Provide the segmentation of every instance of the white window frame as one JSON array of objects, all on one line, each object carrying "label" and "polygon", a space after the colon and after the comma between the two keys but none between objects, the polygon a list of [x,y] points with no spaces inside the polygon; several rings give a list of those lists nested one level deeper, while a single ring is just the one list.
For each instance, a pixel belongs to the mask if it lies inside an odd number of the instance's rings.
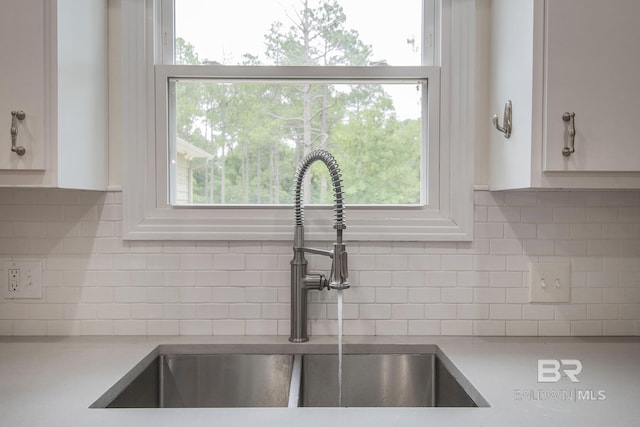
[{"label": "white window frame", "polygon": [[[231,77],[240,72],[263,78],[273,77],[278,67],[217,67],[155,65],[155,59],[164,55],[163,48],[156,40],[166,39],[167,34],[158,35],[161,19],[159,0],[121,0],[121,44],[123,187],[123,238],[133,240],[291,240],[293,227],[293,207],[273,206],[172,206],[168,203],[167,102],[166,82],[169,77]],[[427,183],[430,203],[425,206],[347,206],[345,237],[350,241],[467,241],[472,239],[473,223],[473,132],[475,123],[473,114],[474,68],[475,0],[438,0],[440,11],[441,44],[440,67],[398,67],[399,75],[429,80],[424,102],[428,102],[428,153],[423,148],[423,159],[429,159]],[[307,240],[331,240],[333,236],[331,207],[307,206],[305,214],[305,232]],[[378,67],[364,67],[359,71],[374,79],[390,78],[389,72]],[[329,78],[345,78],[344,67],[327,67],[323,72]]]}]

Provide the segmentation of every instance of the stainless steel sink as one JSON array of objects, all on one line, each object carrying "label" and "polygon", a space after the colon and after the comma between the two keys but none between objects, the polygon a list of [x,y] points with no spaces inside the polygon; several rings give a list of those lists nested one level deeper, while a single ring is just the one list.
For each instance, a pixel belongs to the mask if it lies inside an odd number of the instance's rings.
[{"label": "stainless steel sink", "polygon": [[[105,408],[270,407],[338,407],[338,358],[335,345],[284,344],[280,345],[196,345],[160,346],[147,356],[93,404],[91,408]],[[360,345],[344,345],[342,377],[342,407],[465,407],[488,406],[485,400],[436,346]]]},{"label": "stainless steel sink", "polygon": [[[477,406],[469,396],[455,380],[434,354],[347,354],[343,357],[342,380],[342,406],[351,407],[422,407],[449,406]],[[338,371],[338,357],[334,355],[303,355],[301,406],[323,407],[338,406],[338,374],[332,375]]]},{"label": "stainless steel sink", "polygon": [[208,407],[287,407],[288,401],[293,356],[280,354],[232,354],[201,352],[203,348],[197,349],[192,346],[185,346],[166,353],[158,348],[139,363],[117,383],[94,403],[91,407],[114,408],[185,408]]}]

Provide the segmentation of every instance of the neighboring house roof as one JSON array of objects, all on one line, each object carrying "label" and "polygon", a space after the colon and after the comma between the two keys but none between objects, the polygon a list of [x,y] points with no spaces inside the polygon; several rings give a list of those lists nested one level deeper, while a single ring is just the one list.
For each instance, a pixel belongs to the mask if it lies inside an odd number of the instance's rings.
[{"label": "neighboring house roof", "polygon": [[188,161],[194,158],[205,158],[208,160],[214,158],[214,155],[205,151],[186,141],[181,138],[177,138],[177,144],[176,150],[178,154],[182,154]]}]

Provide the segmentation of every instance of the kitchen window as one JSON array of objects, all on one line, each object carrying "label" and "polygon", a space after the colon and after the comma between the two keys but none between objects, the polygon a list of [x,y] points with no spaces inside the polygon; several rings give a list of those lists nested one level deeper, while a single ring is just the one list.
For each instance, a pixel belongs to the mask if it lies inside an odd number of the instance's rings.
[{"label": "kitchen window", "polygon": [[[333,153],[341,165],[346,196],[349,240],[468,240],[471,234],[472,156],[468,104],[472,79],[459,50],[472,58],[468,21],[475,19],[472,2],[461,0],[403,0],[393,3],[365,3],[351,0],[199,2],[192,0],[147,0],[144,8],[132,0],[122,0],[123,40],[123,65],[123,80],[131,90],[123,89],[123,115],[124,146],[132,146],[124,158],[124,237],[133,239],[290,240],[293,223],[291,192],[293,174],[299,158],[312,149],[323,148]],[[305,186],[308,240],[329,238],[331,231],[330,197],[323,168],[312,168]]]}]

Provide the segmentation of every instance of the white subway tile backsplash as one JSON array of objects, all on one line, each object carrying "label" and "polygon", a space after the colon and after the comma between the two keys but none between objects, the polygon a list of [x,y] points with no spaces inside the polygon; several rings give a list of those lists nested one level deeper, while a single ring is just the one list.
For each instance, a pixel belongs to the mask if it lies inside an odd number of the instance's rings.
[{"label": "white subway tile backsplash", "polygon": [[163,319],[195,319],[195,304],[163,304]]},{"label": "white subway tile backsplash", "polygon": [[[135,303],[130,305],[130,313],[132,319],[161,319],[163,316],[163,306],[159,304]],[[205,306],[197,306],[200,308]],[[226,318],[226,312],[225,315]]]},{"label": "white subway tile backsplash", "polygon": [[489,286],[490,280],[490,272],[467,271],[469,272],[457,272],[457,286],[482,287]]},{"label": "white subway tile backsplash", "polygon": [[540,224],[541,223],[553,223],[553,208],[537,207],[521,209],[521,222],[524,223]]},{"label": "white subway tile backsplash", "polygon": [[560,320],[581,320],[586,319],[586,304],[564,304],[562,305],[558,305],[554,307],[555,311],[555,319]]},{"label": "white subway tile backsplash", "polygon": [[[113,324],[114,334],[117,335],[146,335],[147,327],[146,322],[142,320],[114,320]],[[48,326],[51,324],[49,322]]]},{"label": "white subway tile backsplash", "polygon": [[406,256],[402,255],[376,255],[375,264],[376,270],[390,270],[392,271],[397,270],[406,271],[408,268],[408,261]]},{"label": "white subway tile backsplash", "polygon": [[501,223],[494,223],[476,222],[474,229],[474,234],[475,238],[486,239],[496,239],[505,237],[505,224],[500,222]]},{"label": "white subway tile backsplash", "polygon": [[506,256],[490,255],[473,255],[472,270],[475,271],[500,271],[505,270],[506,266]]},{"label": "white subway tile backsplash", "polygon": [[436,303],[441,301],[441,288],[408,288],[408,300],[413,303]]},{"label": "white subway tile backsplash", "polygon": [[262,277],[261,272],[257,271],[229,271],[229,285],[234,286],[246,286],[251,287],[260,286],[262,283]]},{"label": "white subway tile backsplash", "polygon": [[376,325],[375,320],[369,320],[355,319],[353,320],[344,320],[343,323],[344,335],[376,335]]},{"label": "white subway tile backsplash", "polygon": [[635,327],[635,322],[628,320],[605,320],[603,323],[603,335],[608,336],[630,336],[636,334]]},{"label": "white subway tile backsplash", "polygon": [[245,325],[246,331],[245,330],[246,335],[278,335],[278,324],[276,320],[247,320]]},{"label": "white subway tile backsplash", "polygon": [[484,336],[502,336],[506,335],[506,325],[505,321],[499,320],[473,320],[473,335]]},{"label": "white subway tile backsplash", "polygon": [[520,288],[505,288],[506,294],[506,303],[511,303],[524,304],[528,303],[529,299],[529,288],[522,287]]},{"label": "white subway tile backsplash", "polygon": [[86,320],[81,323],[80,328],[80,335],[114,335],[114,324],[113,320]]},{"label": "white subway tile backsplash", "polygon": [[456,317],[459,319],[489,319],[489,304],[458,304],[456,307]]},{"label": "white subway tile backsplash", "polygon": [[175,254],[147,254],[146,257],[146,268],[150,270],[179,270],[179,256]]},{"label": "white subway tile backsplash", "polygon": [[210,270],[212,265],[212,255],[208,254],[195,254],[181,254],[179,257],[179,270]]},{"label": "white subway tile backsplash", "polygon": [[359,315],[360,319],[391,319],[391,304],[360,304]]},{"label": "white subway tile backsplash", "polygon": [[532,320],[551,320],[555,318],[555,313],[554,306],[546,304],[527,304],[522,306],[522,311],[523,319]]},{"label": "white subway tile backsplash", "polygon": [[[80,335],[81,321],[65,320],[52,320],[47,322],[46,327],[46,335],[57,336],[61,336]],[[146,328],[142,333],[137,335],[146,335]],[[2,328],[2,323],[0,323],[0,331]],[[4,335],[11,335],[9,333]],[[121,335],[125,335],[123,332]]]},{"label": "white subway tile backsplash", "polygon": [[515,222],[511,223],[504,223],[504,237],[508,239],[514,238],[519,240],[526,239],[536,238],[538,226],[536,224],[520,223]]},{"label": "white subway tile backsplash", "polygon": [[[344,292],[344,327],[346,335],[509,335],[513,336],[640,335],[640,191],[553,191],[474,192],[474,242],[348,242],[351,289]],[[43,259],[43,299],[35,301],[0,300],[0,335],[289,335],[290,242],[229,241],[125,241],[121,240],[122,194],[40,189],[0,189],[0,259]],[[567,304],[532,304],[527,301],[530,262],[565,262],[571,265],[571,302]],[[312,335],[334,335],[337,331],[337,300],[335,292],[309,292],[309,330]],[[328,270],[331,261],[319,256],[309,256],[311,271]],[[330,248],[327,242],[313,242],[313,246]]]},{"label": "white subway tile backsplash", "polygon": [[376,288],[376,303],[404,303],[408,302],[408,288]]},{"label": "white subway tile backsplash", "polygon": [[538,322],[534,321],[525,321],[516,320],[512,321],[506,322],[506,336],[538,336]]},{"label": "white subway tile backsplash", "polygon": [[[343,319],[356,319],[360,318],[359,312],[360,308],[359,304],[343,304],[343,308],[342,315]],[[326,313],[327,319],[331,319],[335,320],[338,319],[338,313],[337,304],[328,304]],[[280,304],[284,307],[281,312],[282,316],[280,317],[288,317],[290,308],[289,304]]]},{"label": "white subway tile backsplash", "polygon": [[408,320],[408,335],[440,335],[440,321],[436,320]]},{"label": "white subway tile backsplash", "polygon": [[493,319],[516,320],[522,319],[522,304],[490,304],[489,309],[490,318]]},{"label": "white subway tile backsplash", "polygon": [[441,259],[440,255],[409,255],[407,258],[407,270],[424,271],[439,270],[441,266]]},{"label": "white subway tile backsplash", "polygon": [[587,285],[590,287],[614,287],[618,286],[619,280],[619,272],[587,272]]},{"label": "white subway tile backsplash", "polygon": [[391,308],[392,308],[391,317],[394,319],[424,319],[424,315],[425,307],[423,304],[393,304]]},{"label": "white subway tile backsplash", "polygon": [[196,318],[201,319],[225,319],[229,317],[229,304],[211,303],[207,303],[203,304],[196,304]]},{"label": "white subway tile backsplash", "polygon": [[174,287],[150,287],[146,289],[146,298],[147,302],[152,303],[168,303],[175,302],[179,300],[179,289]]},{"label": "white subway tile backsplash", "polygon": [[179,325],[180,335],[212,335],[213,331],[213,322],[210,320],[180,320]]},{"label": "white subway tile backsplash", "polygon": [[261,319],[261,308],[260,304],[248,304],[244,303],[242,304],[233,304],[229,305],[229,317],[233,319]]},{"label": "white subway tile backsplash", "polygon": [[392,274],[392,286],[407,287],[425,286],[425,277],[424,272],[420,271],[393,271]]},{"label": "white subway tile backsplash", "polygon": [[63,318],[64,308],[64,304],[30,304],[29,316],[31,319],[48,320],[60,319]]},{"label": "white subway tile backsplash", "polygon": [[521,216],[521,211],[519,207],[499,206],[501,207],[488,207],[487,211],[488,213],[488,222],[520,222]]},{"label": "white subway tile backsplash", "polygon": [[618,319],[618,304],[587,304],[587,319],[594,320],[609,320]]},{"label": "white subway tile backsplash", "polygon": [[3,305],[0,311],[0,319],[12,320],[10,319],[18,320],[29,319],[30,312],[29,308],[29,304],[19,303],[14,303],[10,302]]},{"label": "white subway tile backsplash", "polygon": [[441,335],[473,335],[473,321],[469,320],[442,320],[440,324],[441,326]]},{"label": "white subway tile backsplash", "polygon": [[456,286],[457,282],[457,275],[455,271],[428,271],[424,273],[425,275],[425,282],[427,286],[441,287],[445,286]]},{"label": "white subway tile backsplash", "polygon": [[[180,322],[176,320],[147,320],[147,335],[180,335]],[[215,334],[215,327],[214,332]]]},{"label": "white subway tile backsplash", "polygon": [[211,288],[207,287],[186,287],[179,289],[179,301],[182,303],[202,303],[213,302],[212,298],[213,292]]},{"label": "white subway tile backsplash", "polygon": [[606,240],[603,239],[599,240],[587,240],[587,256],[618,256],[620,251],[620,244],[622,243],[615,240]]},{"label": "white subway tile backsplash", "polygon": [[441,258],[441,270],[458,271],[469,271],[472,267],[472,263],[473,259],[471,255],[443,255]]},{"label": "white subway tile backsplash", "polygon": [[375,323],[376,331],[376,335],[387,335],[392,336],[401,335],[403,336],[408,334],[408,320],[376,320]]},{"label": "white subway tile backsplash", "polygon": [[455,287],[457,288],[443,288],[441,291],[441,303],[471,303],[473,300],[473,289],[471,288]]},{"label": "white subway tile backsplash", "polygon": [[619,318],[625,320],[629,320],[633,319],[638,320],[640,317],[640,304],[635,303],[633,304],[619,304]]},{"label": "white subway tile backsplash", "polygon": [[[575,303],[590,303],[595,304],[603,302],[611,302],[604,299],[603,301],[603,292],[608,289],[596,288],[585,288],[573,287],[571,290],[571,301]],[[611,290],[617,290],[616,288]]]},{"label": "white subway tile backsplash", "polygon": [[490,272],[490,287],[506,287],[511,288],[518,287],[522,287],[523,283],[523,272]]},{"label": "white subway tile backsplash", "polygon": [[218,288],[213,288],[213,293],[212,300],[217,302],[238,303],[243,303],[245,300],[245,289],[240,287],[222,287]]},{"label": "white subway tile backsplash", "polygon": [[214,254],[229,253],[229,242],[219,241],[195,241],[196,249],[196,253],[205,253]]},{"label": "white subway tile backsplash", "polygon": [[[390,287],[392,284],[392,275],[390,271],[374,271],[361,271],[359,275],[360,279],[359,286],[384,287]],[[286,278],[290,281],[290,276]]]},{"label": "white subway tile backsplash", "polygon": [[556,321],[552,320],[542,320],[538,322],[538,332],[540,336],[571,336],[571,325],[570,321],[564,320],[560,320]]},{"label": "white subway tile backsplash", "polygon": [[425,304],[424,309],[424,319],[456,319],[456,305],[452,304]]},{"label": "white subway tile backsplash", "polygon": [[146,266],[146,256],[139,254],[118,254],[113,256],[113,268],[116,270],[145,270]]},{"label": "white subway tile backsplash", "polygon": [[506,299],[506,293],[505,289],[501,288],[474,288],[474,303],[505,303]]},{"label": "white subway tile backsplash", "polygon": [[579,320],[577,321],[571,321],[571,335],[576,336],[599,336],[603,334],[602,322],[598,321],[588,320]]}]

